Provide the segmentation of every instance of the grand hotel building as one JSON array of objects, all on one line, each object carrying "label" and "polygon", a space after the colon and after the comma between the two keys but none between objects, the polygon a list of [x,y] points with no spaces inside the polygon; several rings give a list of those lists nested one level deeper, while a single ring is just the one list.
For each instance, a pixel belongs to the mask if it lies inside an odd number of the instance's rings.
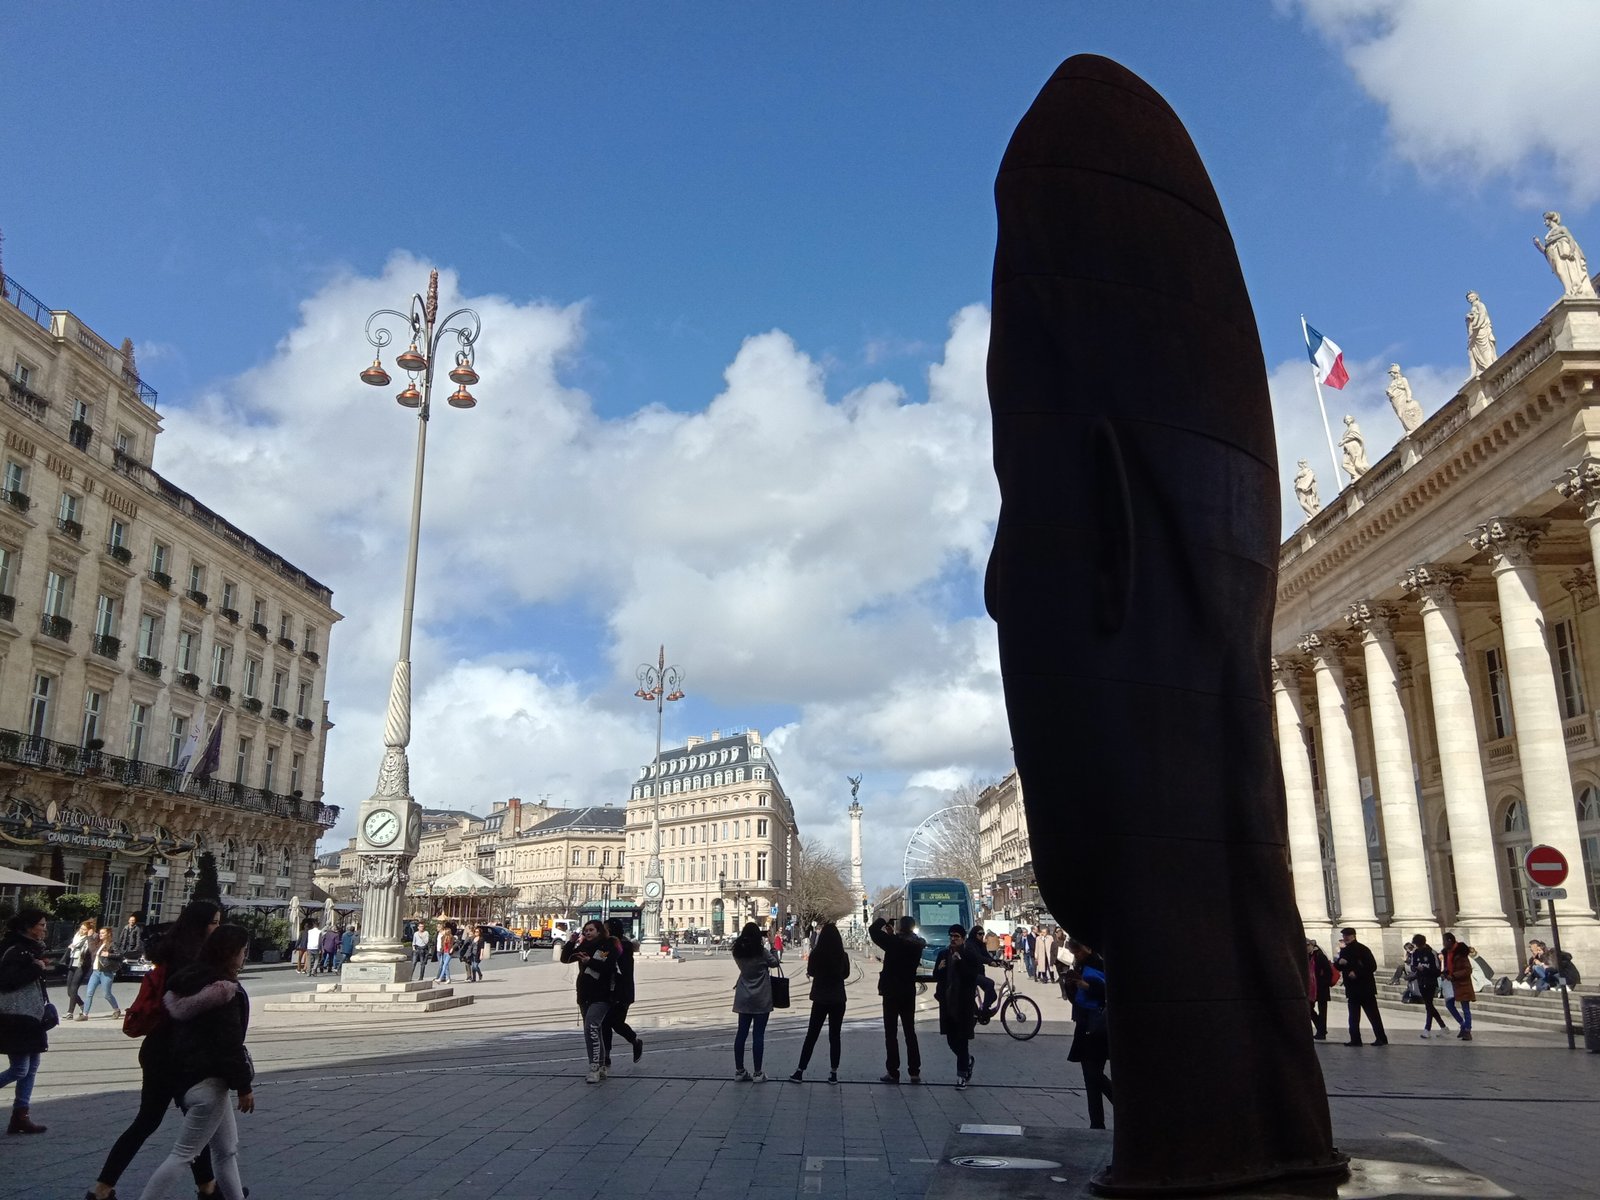
[{"label": "grand hotel building", "polygon": [[[328,588],[156,472],[152,463],[161,424],[156,392],[137,373],[130,343],[116,350],[69,311],[49,308],[11,277],[0,276],[0,440],[0,864],[47,875],[58,850],[69,888],[98,894],[108,915],[148,907],[154,920],[171,917],[187,893],[198,852],[214,854],[225,897],[271,901],[309,893],[315,843],[339,811],[321,802],[325,745],[324,656],[337,614]],[[211,780],[187,783],[174,767],[198,722],[221,719],[220,762]]]},{"label": "grand hotel building", "polygon": [[1600,300],[1564,297],[1501,355],[1282,545],[1274,630],[1274,697],[1297,900],[1308,932],[1329,946],[1338,926],[1354,926],[1391,963],[1399,960],[1401,939],[1452,930],[1486,954],[1496,971],[1515,974],[1525,938],[1549,934],[1546,905],[1532,900],[1521,858],[1537,842],[1559,848],[1571,866],[1566,899],[1556,902],[1562,941],[1586,971],[1600,967],[1600,735],[1593,702],[1600,693],[1600,609],[1595,578],[1600,537]]}]

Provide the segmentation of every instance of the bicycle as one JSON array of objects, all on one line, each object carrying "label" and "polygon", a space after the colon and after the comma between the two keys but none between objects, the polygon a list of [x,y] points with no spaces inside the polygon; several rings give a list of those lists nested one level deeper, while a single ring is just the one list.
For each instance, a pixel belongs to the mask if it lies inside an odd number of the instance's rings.
[{"label": "bicycle", "polygon": [[1004,970],[1004,976],[996,991],[997,1011],[1004,1029],[1013,1039],[1025,1041],[1037,1036],[1042,1026],[1042,1013],[1036,1001],[1017,991],[1012,978],[1015,962],[1007,960],[1000,964]]}]

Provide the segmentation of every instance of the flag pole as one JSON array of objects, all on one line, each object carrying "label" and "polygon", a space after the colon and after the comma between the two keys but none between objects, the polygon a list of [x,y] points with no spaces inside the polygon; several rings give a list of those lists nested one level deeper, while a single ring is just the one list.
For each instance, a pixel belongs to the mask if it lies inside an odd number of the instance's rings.
[{"label": "flag pole", "polygon": [[[1342,470],[1339,457],[1335,449],[1327,414],[1317,364],[1313,360],[1311,366],[1318,404],[1334,470],[1333,480],[1339,491],[1343,491]],[[1310,352],[1309,334],[1306,320],[1301,313],[1303,339],[1309,356]]]}]

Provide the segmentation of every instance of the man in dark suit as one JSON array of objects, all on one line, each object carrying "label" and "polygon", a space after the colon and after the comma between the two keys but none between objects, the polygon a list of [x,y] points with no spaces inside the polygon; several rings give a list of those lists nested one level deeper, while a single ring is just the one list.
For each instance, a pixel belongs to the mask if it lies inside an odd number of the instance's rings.
[{"label": "man in dark suit", "polygon": [[1364,1012],[1374,1034],[1373,1045],[1386,1046],[1388,1041],[1377,1002],[1376,978],[1377,964],[1372,951],[1357,940],[1357,930],[1347,927],[1341,930],[1341,947],[1332,965],[1342,973],[1348,1006],[1350,1039],[1345,1046],[1363,1046],[1360,1025],[1361,1016]]}]

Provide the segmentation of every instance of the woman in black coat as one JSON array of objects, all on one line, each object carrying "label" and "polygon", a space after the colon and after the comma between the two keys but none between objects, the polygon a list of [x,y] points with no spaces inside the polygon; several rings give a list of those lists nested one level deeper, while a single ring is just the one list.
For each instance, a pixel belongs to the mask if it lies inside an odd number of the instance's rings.
[{"label": "woman in black coat", "polygon": [[604,1047],[603,1067],[608,1071],[611,1065],[611,1047],[614,1033],[619,1034],[632,1045],[632,1060],[638,1062],[644,1050],[643,1040],[627,1021],[628,1012],[636,997],[634,966],[638,945],[627,938],[624,923],[616,917],[607,920],[607,929],[619,947],[618,970],[612,1001],[602,1028]]},{"label": "woman in black coat", "polygon": [[789,1078],[794,1082],[803,1082],[803,1073],[809,1062],[825,1020],[828,1026],[830,1063],[829,1084],[836,1084],[841,1055],[841,1028],[846,1006],[845,987],[851,971],[851,964],[835,922],[827,922],[819,933],[808,960],[807,971],[812,980],[810,995],[812,1003],[808,1026],[797,1068]]},{"label": "woman in black coat", "polygon": [[981,965],[978,946],[967,940],[965,927],[953,924],[948,932],[949,944],[937,956],[932,974],[939,1008],[939,1028],[957,1059],[957,1088],[966,1088],[973,1072],[975,1057],[969,1052],[979,1015],[976,997]]},{"label": "woman in black coat", "polygon": [[39,909],[22,909],[9,923],[7,936],[0,944],[0,1052],[8,1055],[9,1068],[0,1073],[0,1087],[14,1083],[16,1091],[7,1134],[43,1134],[47,1128],[33,1123],[29,1115],[31,1096],[42,1053],[48,1050],[47,1029],[44,1018],[49,1006],[41,982],[49,961],[44,943],[47,932],[46,914]]},{"label": "woman in black coat", "polygon": [[210,935],[195,962],[171,975],[163,1002],[173,1025],[171,1080],[185,1115],[184,1126],[171,1153],[155,1170],[140,1199],[153,1200],[172,1190],[187,1172],[190,1161],[209,1145],[219,1194],[226,1200],[244,1200],[238,1172],[238,1135],[230,1093],[237,1093],[239,1113],[253,1113],[253,1066],[244,1044],[249,1022],[249,998],[238,981],[251,937],[242,927],[224,923]]},{"label": "woman in black coat", "polygon": [[1327,1033],[1327,1011],[1334,974],[1331,962],[1314,939],[1306,939],[1308,974],[1308,996],[1311,1018],[1314,1030],[1313,1040],[1325,1040]]},{"label": "woman in black coat", "polygon": [[[178,1092],[172,1075],[174,1027],[169,1019],[143,1038],[138,1055],[142,1076],[139,1107],[133,1122],[114,1143],[97,1178],[84,1200],[116,1200],[115,1185],[146,1140],[156,1131]],[[221,909],[207,900],[193,900],[184,907],[175,923],[157,940],[153,940],[147,953],[162,977],[151,982],[162,989],[180,971],[194,962],[207,938],[220,925]],[[211,1194],[215,1185],[209,1148],[202,1149],[191,1165],[193,1179],[200,1196]]]}]

